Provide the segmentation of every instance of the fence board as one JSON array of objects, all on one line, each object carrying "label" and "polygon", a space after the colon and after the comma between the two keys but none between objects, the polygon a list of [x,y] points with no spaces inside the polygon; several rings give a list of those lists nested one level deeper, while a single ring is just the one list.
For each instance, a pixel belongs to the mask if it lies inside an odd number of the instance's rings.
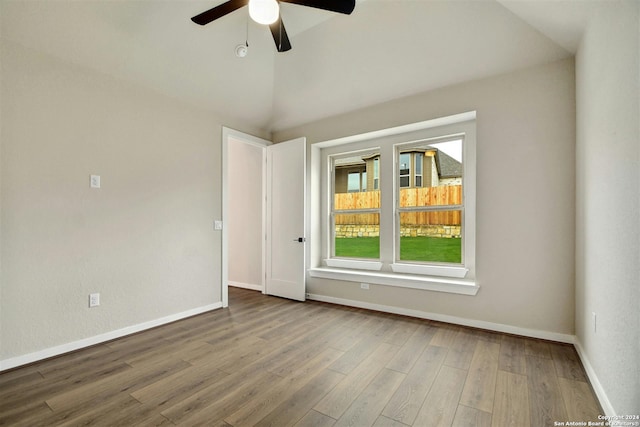
[{"label": "fence board", "polygon": [[[444,186],[417,188],[405,188],[400,190],[400,207],[440,206],[457,205],[462,204],[462,185],[453,185],[451,186]],[[406,225],[461,225],[461,213],[458,209],[449,211],[425,212],[408,212],[402,213],[401,224]],[[335,194],[334,204],[336,210],[371,209],[380,208],[380,191],[366,191],[368,192],[340,193]],[[337,224],[375,225],[379,224],[379,214],[338,214],[335,219]]]}]

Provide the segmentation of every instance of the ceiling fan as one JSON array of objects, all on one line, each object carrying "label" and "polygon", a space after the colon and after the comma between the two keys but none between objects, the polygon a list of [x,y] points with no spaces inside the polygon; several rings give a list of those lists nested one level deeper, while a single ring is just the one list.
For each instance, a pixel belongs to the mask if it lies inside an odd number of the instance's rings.
[{"label": "ceiling fan", "polygon": [[200,25],[205,25],[234,11],[248,5],[251,18],[260,24],[268,25],[272,34],[278,52],[285,52],[292,48],[279,12],[279,3],[281,2],[294,4],[311,7],[344,14],[351,14],[355,7],[355,0],[229,0],[213,8],[191,18],[192,21]]}]

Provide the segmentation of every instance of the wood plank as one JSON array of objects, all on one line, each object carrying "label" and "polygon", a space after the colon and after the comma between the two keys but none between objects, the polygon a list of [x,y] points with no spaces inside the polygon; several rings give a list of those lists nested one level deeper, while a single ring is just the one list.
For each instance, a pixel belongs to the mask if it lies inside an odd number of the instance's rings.
[{"label": "wood plank", "polygon": [[525,340],[525,355],[539,357],[548,359],[552,359],[549,344],[546,342],[541,340],[529,338]]},{"label": "wood plank", "polygon": [[452,424],[458,405],[467,374],[467,371],[456,368],[449,367],[445,365],[441,369],[436,378],[433,385],[424,402],[413,424],[415,426],[444,427],[448,427]]},{"label": "wood plank", "polygon": [[133,368],[65,392],[46,400],[46,402],[55,412],[73,407],[84,406],[90,406],[96,402],[104,402],[122,393],[129,393],[161,379],[183,369],[191,366],[188,362],[170,360],[170,361],[147,366],[143,368]]},{"label": "wood plank", "polygon": [[[492,421],[492,414],[473,408],[468,407],[463,405],[459,405],[452,423],[452,427],[491,427]],[[525,427],[514,423],[512,426]],[[510,424],[502,424],[501,427],[512,425]]]},{"label": "wood plank", "polygon": [[501,342],[498,369],[516,374],[526,375],[525,349],[525,340],[521,338],[508,335],[504,335]]},{"label": "wood plank", "polygon": [[[141,405],[138,401],[126,394],[122,394],[99,405],[91,405],[85,406],[83,412],[74,416],[65,416],[65,422],[55,422],[56,425],[67,427],[73,427],[81,425],[103,426],[112,425],[122,425],[117,418],[125,416],[128,414],[134,414],[138,412]],[[108,415],[110,419],[108,422],[104,420]],[[62,411],[58,414],[66,412]]]},{"label": "wood plank", "polygon": [[237,410],[227,417],[224,417],[225,421],[232,425],[254,425],[271,412],[273,408],[279,405],[291,397],[314,377],[330,365],[344,353],[331,348],[327,348],[321,352],[314,358],[285,378],[271,384],[269,388],[269,393],[264,395],[258,395],[253,399],[245,401]]},{"label": "wood plank", "polygon": [[335,427],[348,426],[366,426],[373,425],[383,408],[405,377],[406,375],[389,369],[383,369],[336,422]]},{"label": "wood plank", "polygon": [[322,413],[337,420],[355,399],[369,384],[375,378],[397,351],[397,347],[386,343],[381,343],[374,353],[366,359],[355,369],[351,372],[329,393],[313,408],[318,412]]},{"label": "wood plank", "polygon": [[554,422],[568,419],[553,362],[551,359],[540,357],[530,356],[526,356],[527,369],[528,375],[528,387],[530,404],[531,422],[531,426],[553,425]]},{"label": "wood plank", "polygon": [[339,319],[335,319],[324,323],[322,327],[315,330],[305,329],[305,334],[282,345],[282,349],[278,352],[278,357],[274,357],[270,363],[266,363],[264,367],[271,372],[282,377],[287,376],[316,355],[320,351],[331,346],[332,342],[348,333],[347,329],[341,327],[339,323]]},{"label": "wood plank", "polygon": [[351,329],[350,332],[332,344],[332,347],[344,351],[348,351],[359,342],[360,342],[364,335],[370,335],[371,330],[376,326],[376,316],[370,314],[364,311],[358,313],[357,314],[348,325]]},{"label": "wood plank", "polygon": [[491,412],[493,407],[495,392],[496,376],[497,376],[500,345],[486,341],[478,340],[464,388],[460,401],[460,404],[481,410],[487,412]]},{"label": "wood plank", "polygon": [[390,323],[391,327],[384,339],[384,341],[390,344],[398,346],[403,346],[418,328],[421,323],[415,322],[395,320]]},{"label": "wood plank", "polygon": [[345,375],[340,373],[329,370],[323,370],[304,386],[276,407],[263,418],[254,425],[259,426],[271,426],[278,427],[293,426],[307,414],[315,404],[341,381],[344,379]]},{"label": "wood plank", "polygon": [[376,420],[374,424],[373,423],[373,427],[406,427],[407,425],[391,419],[386,417],[382,415],[380,415]]},{"label": "wood plank", "polygon": [[49,418],[53,415],[53,412],[44,401],[32,401],[19,405],[6,407],[6,408],[0,411],[0,426],[14,426],[23,425],[31,427],[39,424],[33,421],[40,419],[45,420]]},{"label": "wood plank", "polygon": [[175,404],[185,399],[185,397],[204,389],[217,382],[230,374],[228,374],[216,368],[218,364],[216,361],[211,361],[207,364],[199,365],[182,370],[137,390],[130,395],[142,403],[155,406],[158,412]]},{"label": "wood plank", "polygon": [[161,414],[177,424],[192,425],[203,419],[213,420],[222,419],[227,415],[238,409],[243,403],[262,392],[266,392],[274,382],[281,380],[277,376],[261,369],[260,365],[256,363],[249,369],[239,371],[226,377],[222,380],[191,395],[174,405],[161,411]]},{"label": "wood plank", "polygon": [[474,331],[470,331],[466,329],[460,329],[453,339],[450,345],[448,354],[444,363],[449,366],[461,369],[469,369],[474,354],[476,349],[476,345],[478,341],[477,333]]},{"label": "wood plank", "polygon": [[557,376],[563,378],[576,381],[587,382],[587,378],[576,351],[573,346],[553,343],[550,348]]},{"label": "wood plank", "polygon": [[66,370],[64,377],[43,380],[41,383],[33,384],[20,388],[19,391],[15,388],[11,393],[4,395],[0,401],[0,413],[5,411],[14,407],[20,407],[28,405],[35,401],[44,402],[46,400],[63,393],[69,392],[85,385],[90,385],[100,381],[108,379],[120,373],[131,372],[133,368],[122,362],[118,362],[117,366],[111,363],[103,367],[98,367],[92,370],[81,369],[80,371],[72,371]]},{"label": "wood plank", "polygon": [[383,415],[389,418],[408,425],[412,425],[445,359],[447,353],[446,349],[442,347],[428,346],[420,356],[416,363],[392,397],[382,412]]},{"label": "wood plank", "polygon": [[354,369],[365,359],[376,350],[383,341],[380,337],[376,337],[372,335],[361,335],[361,336],[357,343],[340,357],[329,369],[345,374],[349,374]]},{"label": "wood plank", "polygon": [[591,421],[595,422],[599,421],[598,416],[604,413],[600,407],[589,384],[585,382],[562,378],[558,378],[558,381],[567,414],[569,420]]},{"label": "wood plank", "polygon": [[334,425],[336,420],[326,415],[313,410],[311,410],[300,420],[295,424],[295,427],[330,427]]},{"label": "wood plank", "polygon": [[436,323],[436,332],[431,340],[429,344],[434,346],[438,346],[448,348],[453,344],[455,337],[460,329],[458,326],[440,323]]},{"label": "wood plank", "polygon": [[427,324],[421,324],[401,348],[387,366],[387,368],[401,372],[408,373],[436,333],[437,329]]},{"label": "wood plank", "polygon": [[529,402],[527,377],[520,375],[504,371],[498,371],[495,402],[494,407],[492,425],[495,427],[510,426],[530,427],[530,406]]}]

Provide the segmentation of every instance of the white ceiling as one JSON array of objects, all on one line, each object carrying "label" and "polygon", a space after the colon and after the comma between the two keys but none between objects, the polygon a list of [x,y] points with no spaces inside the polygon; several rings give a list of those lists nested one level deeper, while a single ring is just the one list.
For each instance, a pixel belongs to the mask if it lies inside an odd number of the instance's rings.
[{"label": "white ceiling", "polygon": [[[42,1],[1,0],[2,37],[26,46],[210,110],[222,118],[232,117],[251,127],[274,131],[426,90],[506,72],[571,56],[575,50],[592,2],[567,0],[543,1],[520,0],[450,1],[411,0],[359,0],[353,13],[349,16],[283,3],[280,10],[294,49],[285,53],[277,53],[268,29],[249,21],[245,7],[204,27],[192,23],[189,18],[222,2],[218,0],[206,1],[173,0],[99,1],[52,0]],[[234,55],[235,46],[247,40],[248,27],[249,55],[243,59]]]}]

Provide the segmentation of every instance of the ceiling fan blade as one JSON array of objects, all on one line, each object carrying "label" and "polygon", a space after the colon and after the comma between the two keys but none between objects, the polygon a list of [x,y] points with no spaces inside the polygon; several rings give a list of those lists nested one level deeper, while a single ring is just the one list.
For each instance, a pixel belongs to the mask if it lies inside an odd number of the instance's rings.
[{"label": "ceiling fan blade", "polygon": [[201,25],[205,25],[236,10],[248,4],[248,0],[230,0],[222,4],[193,17],[190,19],[195,23]]},{"label": "ceiling fan blade", "polygon": [[277,21],[270,25],[269,26],[278,52],[283,52],[287,51],[291,49],[291,45],[283,23],[280,16]]},{"label": "ceiling fan blade", "polygon": [[291,3],[325,10],[340,13],[347,14],[347,15],[351,14],[355,7],[355,0],[279,0],[282,2]]}]

